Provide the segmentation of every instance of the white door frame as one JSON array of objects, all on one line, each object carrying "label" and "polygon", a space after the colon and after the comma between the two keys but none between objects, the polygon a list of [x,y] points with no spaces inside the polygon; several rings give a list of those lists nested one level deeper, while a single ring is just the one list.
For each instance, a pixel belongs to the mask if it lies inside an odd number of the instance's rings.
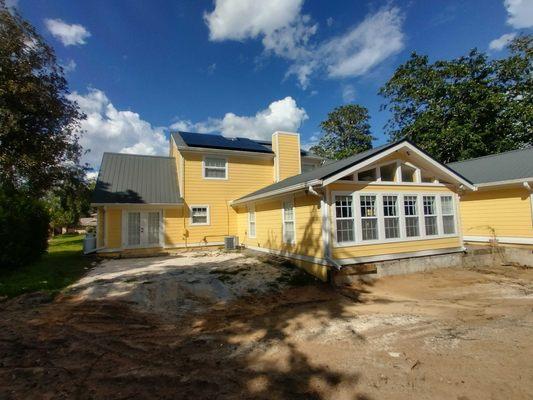
[{"label": "white door frame", "polygon": [[[131,209],[122,209],[122,229],[121,236],[122,248],[126,249],[145,248],[164,247],[164,227],[163,218],[164,214],[162,209],[147,209],[131,208]],[[140,213],[140,227],[141,231],[140,238],[140,245],[128,245],[128,213]],[[151,244],[147,243],[148,225],[148,212],[158,212],[159,216],[159,242]]]}]

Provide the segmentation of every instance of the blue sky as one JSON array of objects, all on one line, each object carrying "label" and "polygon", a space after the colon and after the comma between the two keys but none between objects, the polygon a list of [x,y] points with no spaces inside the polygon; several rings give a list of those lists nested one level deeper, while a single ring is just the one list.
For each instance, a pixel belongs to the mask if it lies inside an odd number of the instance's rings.
[{"label": "blue sky", "polygon": [[334,107],[351,102],[362,104],[370,110],[372,130],[378,144],[387,141],[383,128],[389,116],[379,109],[384,100],[376,93],[412,51],[430,55],[431,59],[457,57],[475,46],[495,57],[505,55],[503,46],[512,35],[530,30],[533,25],[533,0],[474,0],[470,1],[438,0],[383,1],[251,0],[182,1],[102,0],[81,1],[63,0],[9,0],[23,16],[31,21],[56,51],[59,60],[65,66],[72,96],[89,117],[82,125],[86,132],[81,143],[92,150],[83,160],[98,168],[103,150],[166,155],[168,130],[172,128],[204,132],[220,132],[227,136],[247,136],[253,138],[269,138],[273,130],[296,130],[301,133],[303,143],[308,145],[316,140],[320,123]]}]

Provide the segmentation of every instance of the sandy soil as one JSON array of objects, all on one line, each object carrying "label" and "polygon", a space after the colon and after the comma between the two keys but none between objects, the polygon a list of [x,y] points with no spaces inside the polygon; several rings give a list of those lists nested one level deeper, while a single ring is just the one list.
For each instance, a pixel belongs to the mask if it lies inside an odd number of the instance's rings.
[{"label": "sandy soil", "polygon": [[[245,398],[284,399],[502,399],[531,399],[533,395],[533,270],[508,267],[473,269],[445,269],[424,273],[384,278],[373,283],[335,290],[323,284],[301,280],[288,267],[242,257],[210,260],[200,255],[194,262],[199,273],[185,272],[186,278],[177,278],[182,260],[154,259],[134,273],[125,279],[119,272],[123,263],[104,265],[100,271],[94,270],[68,294],[51,302],[39,294],[25,296],[0,304],[0,399],[55,398],[103,399],[154,398],[236,399]],[[254,268],[274,268],[278,275],[258,292],[249,293],[242,283],[233,285],[223,278],[222,300],[209,288],[209,296],[197,297],[197,289],[179,283],[172,295],[165,294],[169,280],[187,281],[197,279],[203,294],[211,278],[229,275],[208,272],[221,265],[224,269],[241,268],[232,277],[250,273]],[[137,301],[143,286],[155,286],[152,299],[161,298],[165,301]],[[164,317],[165,312],[174,311],[171,318]],[[250,282],[257,284],[257,277],[249,277]],[[178,294],[172,306],[168,300]],[[185,297],[191,303],[182,308]]]}]

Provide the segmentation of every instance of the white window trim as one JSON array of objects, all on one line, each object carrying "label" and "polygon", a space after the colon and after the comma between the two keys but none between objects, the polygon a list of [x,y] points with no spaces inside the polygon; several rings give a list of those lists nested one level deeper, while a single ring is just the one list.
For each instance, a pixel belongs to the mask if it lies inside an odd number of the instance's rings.
[{"label": "white window trim", "polygon": [[[456,221],[455,202],[454,201],[455,197],[452,193],[448,195],[440,195],[439,198],[439,206],[441,207],[440,211],[440,215],[442,228],[442,232],[444,235],[444,217],[447,216],[451,216],[453,217],[454,225],[453,223],[454,230],[454,234],[457,230]],[[442,208],[442,198],[445,197],[450,197],[451,199],[451,207],[452,213],[450,213],[444,214]]]},{"label": "white window trim", "polygon": [[[354,222],[353,228],[354,230],[354,241],[344,242],[340,243],[340,246],[352,246],[357,244],[358,229],[357,224],[357,208],[355,203],[355,199],[352,192],[346,191],[347,192],[340,191],[336,191],[331,193],[332,203],[331,212],[333,223],[329,225],[332,226],[333,238],[334,238],[333,242],[335,245],[339,243],[337,240],[337,236],[336,199],[337,196],[352,196],[352,218]],[[341,220],[345,220],[349,218],[344,218]]]},{"label": "white window trim", "polygon": [[[386,194],[382,196],[382,203],[385,197],[396,197],[395,210],[396,216],[385,216],[384,209],[384,203],[382,204],[383,220],[383,230],[385,240],[392,239],[396,239],[401,238],[402,234],[402,222],[401,213],[400,200],[402,200],[402,196],[399,194],[388,195]],[[398,237],[392,238],[386,238],[386,232],[385,221],[388,219],[398,219],[398,233],[399,233]]]},{"label": "white window trim", "polygon": [[[249,238],[256,238],[257,234],[257,215],[255,211],[255,206],[252,205],[248,207],[248,231],[247,233]],[[254,222],[253,220],[254,226],[254,235],[251,235],[251,224],[252,222],[250,218],[251,214],[252,212],[254,215]]]},{"label": "white window trim", "polygon": [[[227,180],[229,175],[229,165],[228,158],[226,157],[214,155],[204,155],[202,161],[202,175],[203,179],[212,180]],[[206,169],[205,160],[210,158],[213,159],[218,159],[225,160],[225,166],[224,168],[220,167],[208,167],[206,168],[212,169],[216,169],[220,170],[224,169],[225,173],[225,177],[207,177],[205,171],[206,173]]]},{"label": "white window trim", "polygon": [[[192,226],[206,226],[210,225],[210,206],[205,204],[192,204],[194,205],[190,205],[189,210],[190,214],[189,219],[189,225]],[[194,223],[193,220],[193,208],[206,208],[207,210],[207,222],[205,223]]]},{"label": "white window trim", "polygon": [[[458,217],[455,196],[451,193],[427,192],[395,192],[337,191],[332,191],[331,196],[330,209],[333,243],[334,248],[370,245],[388,243],[440,239],[452,237],[460,237],[458,226]],[[335,199],[337,195],[344,196],[352,196],[353,213],[355,221],[355,242],[344,242],[340,243],[337,241]],[[376,195],[376,207],[378,222],[378,240],[362,240],[362,227],[360,221],[360,195]],[[398,201],[400,224],[400,238],[395,238],[385,239],[383,209],[383,196],[398,196]],[[407,237],[405,227],[404,196],[417,196],[419,236]],[[423,207],[423,196],[436,196],[436,204],[438,235],[426,235]],[[454,221],[455,233],[451,234],[443,234],[442,221],[442,215],[440,201],[441,196],[452,196],[452,205],[454,212]]]},{"label": "white window trim", "polygon": [[[286,244],[295,245],[297,241],[296,234],[296,210],[294,204],[294,200],[292,199],[285,199],[281,201],[282,223],[282,242]],[[293,220],[292,218],[294,232],[293,233],[293,242],[287,242],[285,239],[285,222],[284,204],[287,203],[291,204],[291,206],[293,210]],[[286,222],[290,222],[292,221],[288,221]]]},{"label": "white window trim", "polygon": [[[422,215],[423,219],[424,235],[427,237],[436,237],[442,234],[443,230],[440,221],[441,217],[441,213],[439,209],[440,205],[440,196],[436,194],[423,194],[422,197],[422,210],[423,214]],[[427,234],[425,218],[427,217],[435,217],[436,221],[436,225],[437,233],[432,235]],[[423,201],[424,197],[434,197],[434,214],[425,214],[424,209],[424,203]]]}]

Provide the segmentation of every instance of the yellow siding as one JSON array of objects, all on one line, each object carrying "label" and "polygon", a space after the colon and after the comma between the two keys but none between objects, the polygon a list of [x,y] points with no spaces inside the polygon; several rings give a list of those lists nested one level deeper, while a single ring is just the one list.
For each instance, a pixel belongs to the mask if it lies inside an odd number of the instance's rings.
[{"label": "yellow siding", "polygon": [[[273,183],[273,160],[269,158],[262,158],[246,156],[228,156],[228,180],[203,179],[202,167],[203,155],[196,153],[183,153],[185,161],[184,178],[185,224],[185,236],[188,243],[197,243],[222,242],[225,235],[234,235],[237,231],[237,213],[228,203],[233,200]],[[192,205],[210,205],[210,226],[190,226],[189,211]]]},{"label": "yellow siding", "polygon": [[239,208],[239,230],[241,237],[241,242],[249,246],[259,247],[320,258],[323,258],[323,251],[321,229],[321,220],[320,199],[315,196],[302,194],[294,198],[295,216],[295,224],[296,244],[290,244],[283,243],[282,212],[282,204],[283,200],[279,198],[274,200],[262,202],[255,205],[256,219],[256,238],[248,238],[248,215],[246,207]]},{"label": "yellow siding", "polygon": [[514,188],[512,189],[505,189],[481,191],[464,194],[460,200],[461,220],[463,235],[468,236],[490,236],[533,237],[533,229],[530,194],[525,188]]},{"label": "yellow siding", "polygon": [[103,247],[105,243],[104,242],[105,216],[105,212],[103,207],[98,207],[97,212],[97,247]]},{"label": "yellow siding", "polygon": [[456,248],[461,246],[461,241],[459,237],[451,237],[449,238],[396,242],[368,245],[360,245],[354,246],[333,248],[333,257],[338,259],[381,255],[428,250],[451,248]]},{"label": "yellow siding", "polygon": [[164,215],[164,229],[165,245],[170,246],[182,244],[184,241],[184,231],[185,231],[183,215],[183,208],[177,208],[175,209],[166,209],[163,211]]},{"label": "yellow siding", "polygon": [[116,208],[109,208],[106,213],[107,215],[107,248],[117,248],[121,247],[122,214],[122,209]]},{"label": "yellow siding", "polygon": [[277,166],[276,166],[278,178],[280,181],[287,178],[301,173],[300,144],[299,139],[299,135],[295,134],[289,134],[278,132],[273,135],[273,150],[276,154],[276,160]]}]

